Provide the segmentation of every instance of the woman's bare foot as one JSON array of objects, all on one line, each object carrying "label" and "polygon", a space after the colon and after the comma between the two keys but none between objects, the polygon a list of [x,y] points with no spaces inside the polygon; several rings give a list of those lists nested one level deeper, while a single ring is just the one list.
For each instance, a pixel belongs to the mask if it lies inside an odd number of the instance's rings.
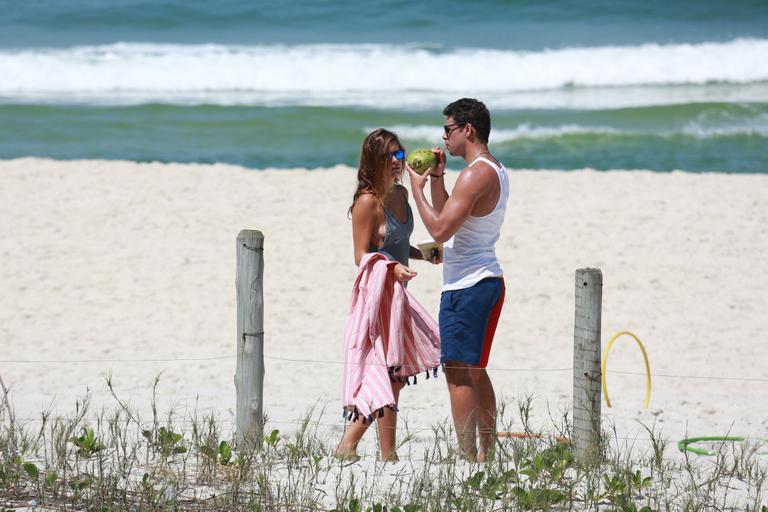
[{"label": "woman's bare foot", "polygon": [[357,452],[357,444],[352,445],[346,444],[342,438],[342,440],[333,452],[333,456],[338,459],[347,462],[356,462],[361,459]]},{"label": "woman's bare foot", "polygon": [[340,445],[333,453],[333,457],[342,461],[351,462],[355,462],[360,460],[360,456],[359,456],[354,448],[350,449],[342,449]]},{"label": "woman's bare foot", "polygon": [[382,461],[387,462],[399,462],[399,459],[396,453],[396,452],[393,451],[388,454],[382,454]]}]

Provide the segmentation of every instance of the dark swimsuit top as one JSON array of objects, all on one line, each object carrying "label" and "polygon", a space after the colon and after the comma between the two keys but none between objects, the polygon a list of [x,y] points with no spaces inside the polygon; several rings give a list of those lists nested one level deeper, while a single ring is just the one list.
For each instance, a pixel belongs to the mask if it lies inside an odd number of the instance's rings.
[{"label": "dark swimsuit top", "polygon": [[374,246],[369,246],[369,252],[379,252],[385,255],[390,260],[397,261],[407,267],[409,263],[410,243],[410,237],[414,228],[414,221],[412,211],[410,205],[406,203],[407,209],[407,219],[405,223],[401,223],[389,209],[385,207],[385,212],[386,232],[383,246],[379,248]]}]

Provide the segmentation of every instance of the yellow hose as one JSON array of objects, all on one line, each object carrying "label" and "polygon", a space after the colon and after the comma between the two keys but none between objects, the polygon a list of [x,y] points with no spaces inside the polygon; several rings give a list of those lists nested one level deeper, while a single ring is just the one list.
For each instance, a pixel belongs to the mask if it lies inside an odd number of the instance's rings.
[{"label": "yellow hose", "polygon": [[649,362],[644,346],[637,336],[628,331],[620,331],[613,336],[608,343],[605,349],[603,356],[601,376],[603,394],[608,408],[612,407],[608,394],[606,380],[606,368],[609,351],[616,339],[623,335],[628,335],[635,339],[642,352],[645,364],[647,374],[646,383],[646,389],[645,398],[643,404],[644,408],[647,409],[649,404],[651,391],[651,374]]}]

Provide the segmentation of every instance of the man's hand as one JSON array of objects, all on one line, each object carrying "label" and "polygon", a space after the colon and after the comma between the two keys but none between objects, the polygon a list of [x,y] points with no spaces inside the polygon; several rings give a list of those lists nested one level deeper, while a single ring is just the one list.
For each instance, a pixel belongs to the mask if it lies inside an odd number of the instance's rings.
[{"label": "man's hand", "polygon": [[437,164],[430,173],[435,176],[442,176],[445,171],[446,161],[446,157],[444,149],[436,146],[432,148],[433,153],[436,155],[438,163]]},{"label": "man's hand", "polygon": [[418,274],[410,268],[399,263],[393,268],[394,275],[397,281],[401,283],[404,283],[410,280]]},{"label": "man's hand", "polygon": [[428,176],[440,177],[445,173],[446,158],[444,149],[440,147],[433,147],[432,150],[437,158],[437,165],[428,172],[421,175],[417,174],[408,164],[406,160],[404,163],[405,167],[409,174],[411,179],[412,186],[421,190],[424,189]]},{"label": "man's hand", "polygon": [[417,173],[408,165],[407,161],[404,161],[405,168],[409,174],[412,187],[413,190],[423,190],[425,186],[427,180],[428,172],[421,175]]}]

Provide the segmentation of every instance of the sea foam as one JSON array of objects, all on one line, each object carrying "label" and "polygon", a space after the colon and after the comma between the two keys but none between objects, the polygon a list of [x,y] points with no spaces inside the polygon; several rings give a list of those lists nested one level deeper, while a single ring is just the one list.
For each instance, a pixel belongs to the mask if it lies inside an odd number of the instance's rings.
[{"label": "sea foam", "polygon": [[[710,123],[691,121],[679,127],[660,130],[621,129],[608,126],[569,124],[563,124],[551,126],[539,126],[524,122],[512,128],[493,128],[490,134],[489,141],[496,144],[524,140],[548,140],[571,136],[611,136],[635,138],[648,136],[666,138],[683,136],[701,139],[708,139],[745,136],[768,137],[768,116],[759,116],[755,118],[731,123]],[[441,141],[442,129],[438,126],[420,125],[396,125],[389,128],[404,139],[426,141]],[[364,128],[360,133],[367,133],[373,130],[373,126]]]},{"label": "sea foam", "polygon": [[[764,97],[768,78],[768,39],[738,39],[727,42],[693,44],[585,47],[530,52],[487,49],[445,49],[420,45],[264,45],[260,46],[182,45],[122,43],[61,49],[0,50],[0,94],[5,100],[46,99],[56,102],[71,101],[129,103],[155,101],[172,103],[342,105],[386,106],[442,103],[446,97],[471,94],[494,98],[503,103],[511,93],[547,97],[539,93],[556,92],[554,103],[562,103],[583,89],[664,87],[673,96],[680,93],[671,89],[681,86],[709,87],[717,83],[726,95],[729,86],[757,86]],[[647,94],[635,103],[653,102]]]}]

